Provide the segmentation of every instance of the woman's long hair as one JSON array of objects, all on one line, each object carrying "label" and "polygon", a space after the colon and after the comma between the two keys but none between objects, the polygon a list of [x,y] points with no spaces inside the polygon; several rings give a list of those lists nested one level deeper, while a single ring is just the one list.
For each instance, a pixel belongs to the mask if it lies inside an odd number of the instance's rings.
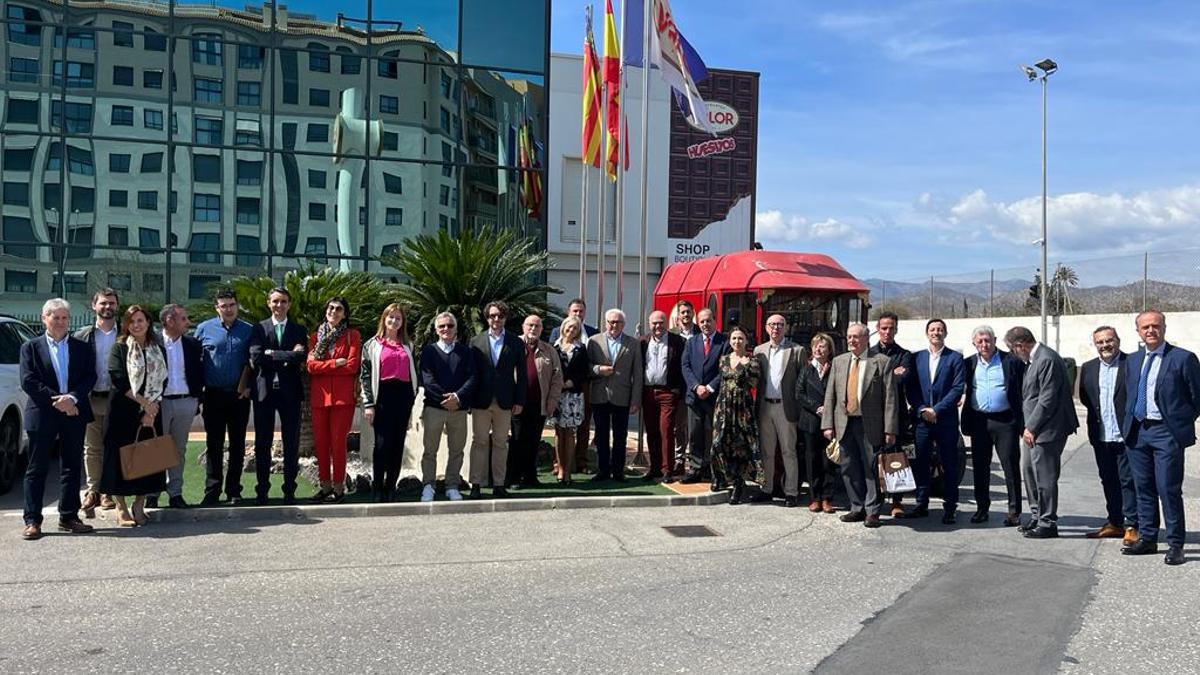
[{"label": "woman's long hair", "polygon": [[375,336],[377,340],[382,341],[386,335],[387,331],[386,326],[386,320],[392,313],[400,313],[402,320],[402,324],[398,333],[398,337],[401,344],[409,347],[408,327],[407,316],[401,303],[391,303],[383,311],[380,316]]},{"label": "woman's long hair", "polygon": [[160,343],[157,335],[154,329],[154,320],[149,311],[140,305],[135,304],[130,306],[123,312],[118,339],[124,338],[130,335],[129,328],[136,314],[141,313],[146,319],[148,325],[145,340],[147,344],[159,345]]},{"label": "woman's long hair", "polygon": [[559,331],[559,337],[555,346],[565,350],[567,345],[565,336],[566,328],[571,325],[575,326],[577,330],[576,334],[575,343],[582,344],[583,324],[581,320],[575,317],[568,317],[560,324]]}]

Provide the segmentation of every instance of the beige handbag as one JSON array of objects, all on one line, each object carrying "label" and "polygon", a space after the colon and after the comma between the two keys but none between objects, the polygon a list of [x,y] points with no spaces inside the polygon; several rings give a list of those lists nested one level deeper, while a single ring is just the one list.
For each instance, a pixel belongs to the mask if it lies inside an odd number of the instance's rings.
[{"label": "beige handbag", "polygon": [[840,465],[841,461],[841,453],[840,444],[836,438],[829,442],[825,450],[826,457],[832,462]]},{"label": "beige handbag", "polygon": [[119,448],[123,478],[133,480],[165,471],[179,465],[180,459],[172,437],[156,434],[146,441],[140,440],[141,431],[147,427],[139,427],[134,443]]}]

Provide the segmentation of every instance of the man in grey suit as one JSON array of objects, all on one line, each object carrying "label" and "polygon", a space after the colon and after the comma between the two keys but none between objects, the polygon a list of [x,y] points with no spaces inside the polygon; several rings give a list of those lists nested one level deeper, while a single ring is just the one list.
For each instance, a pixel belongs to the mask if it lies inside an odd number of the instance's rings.
[{"label": "man in grey suit", "polygon": [[874,472],[876,450],[886,444],[894,444],[899,425],[896,390],[893,384],[893,373],[885,355],[868,356],[869,329],[863,323],[851,323],[847,331],[847,343],[849,351],[836,357],[831,365],[822,418],[822,429],[827,440],[837,439],[841,447],[841,470],[850,502],[850,511],[841,517],[842,522],[862,522],[869,528],[879,527],[879,513],[882,501],[877,488]]},{"label": "man in grey suit", "polygon": [[591,481],[624,480],[629,415],[637,413],[642,396],[644,368],[640,347],[636,340],[623,332],[627,320],[621,309],[610,309],[605,314],[605,331],[589,338],[587,346],[589,361],[592,365],[591,397],[598,469]]},{"label": "man in grey suit", "polygon": [[760,390],[757,400],[757,411],[765,479],[762,487],[763,501],[768,500],[773,491],[776,454],[781,457],[783,465],[783,490],[786,508],[798,506],[799,484],[799,463],[797,451],[797,437],[799,406],[795,393],[797,377],[807,360],[804,349],[786,337],[787,323],[783,315],[775,314],[767,318],[766,329],[769,340],[754,349],[754,357],[759,363],[761,375]]},{"label": "man in grey suit", "polygon": [[1028,365],[1022,384],[1022,406],[1024,422],[1020,463],[1031,513],[1031,520],[1020,529],[1026,538],[1057,538],[1058,481],[1061,467],[1061,456],[1068,437],[1079,427],[1070,382],[1065,362],[1053,349],[1037,342],[1029,328],[1018,326],[1006,331],[1005,340],[1011,352]]}]

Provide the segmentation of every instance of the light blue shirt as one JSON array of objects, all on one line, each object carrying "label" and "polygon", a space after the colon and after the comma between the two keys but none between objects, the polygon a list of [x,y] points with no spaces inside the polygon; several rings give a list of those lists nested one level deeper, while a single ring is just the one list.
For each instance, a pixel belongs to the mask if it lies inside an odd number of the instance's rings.
[{"label": "light blue shirt", "polygon": [[614,339],[611,335],[606,333],[606,337],[608,344],[610,356],[613,365],[615,365],[617,358],[621,348],[621,335]]},{"label": "light blue shirt", "polygon": [[58,382],[58,390],[60,394],[68,393],[69,351],[69,334],[64,336],[58,341],[53,340],[47,332],[45,335],[52,363]]},{"label": "light blue shirt", "polygon": [[997,413],[1007,411],[1011,408],[1007,398],[1004,380],[1004,375],[999,352],[994,352],[991,359],[986,363],[979,359],[974,370],[973,379],[973,399],[972,403],[977,411],[988,413]]},{"label": "light blue shirt", "polygon": [[1119,358],[1114,358],[1111,363],[1105,363],[1101,358],[1099,372],[1100,414],[1103,430],[1103,441],[1111,443],[1118,443],[1124,440],[1121,433],[1115,406],[1116,385],[1119,369]]},{"label": "light blue shirt", "polygon": [[249,341],[253,330],[250,324],[240,319],[235,320],[230,326],[226,327],[218,316],[200,323],[195,332],[195,336],[200,342],[203,348],[203,359],[206,386],[216,389],[232,389],[238,385],[244,369],[249,361]]},{"label": "light blue shirt", "polygon": [[505,332],[502,330],[498,336],[493,334],[489,331],[488,336],[490,347],[491,357],[493,366],[497,365],[502,349],[505,336]]},{"label": "light blue shirt", "polygon": [[1151,353],[1156,355],[1146,374],[1147,379],[1146,390],[1146,419],[1162,421],[1162,415],[1155,400],[1156,390],[1156,385],[1165,349],[1165,342],[1155,350],[1146,352],[1143,368],[1150,357]]}]

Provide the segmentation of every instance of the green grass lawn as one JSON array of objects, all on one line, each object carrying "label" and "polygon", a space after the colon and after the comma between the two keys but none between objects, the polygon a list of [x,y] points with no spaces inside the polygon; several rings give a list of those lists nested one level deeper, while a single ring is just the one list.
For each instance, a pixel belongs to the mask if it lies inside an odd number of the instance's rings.
[{"label": "green grass lawn", "polygon": [[[546,498],[551,497],[671,495],[676,493],[659,484],[643,481],[639,475],[628,476],[624,482],[609,480],[592,482],[590,475],[576,474],[570,486],[560,486],[549,467],[545,467],[538,475],[542,485],[538,488],[509,490],[511,498]],[[204,469],[195,460],[205,450],[203,442],[189,442],[184,477],[183,497],[189,504],[198,505],[203,498],[205,479]],[[272,505],[282,504],[282,474],[271,474],[272,485],[269,500]],[[255,497],[256,476],[252,473],[242,473],[243,496],[249,498]],[[299,478],[296,493],[297,500],[304,500],[316,492],[315,487],[303,478]],[[371,493],[348,493],[345,502],[362,503],[373,501]],[[398,501],[419,501],[419,492],[410,491],[399,494]],[[437,501],[445,500],[444,495],[439,492]],[[484,489],[484,497],[490,497],[490,490]]]}]

